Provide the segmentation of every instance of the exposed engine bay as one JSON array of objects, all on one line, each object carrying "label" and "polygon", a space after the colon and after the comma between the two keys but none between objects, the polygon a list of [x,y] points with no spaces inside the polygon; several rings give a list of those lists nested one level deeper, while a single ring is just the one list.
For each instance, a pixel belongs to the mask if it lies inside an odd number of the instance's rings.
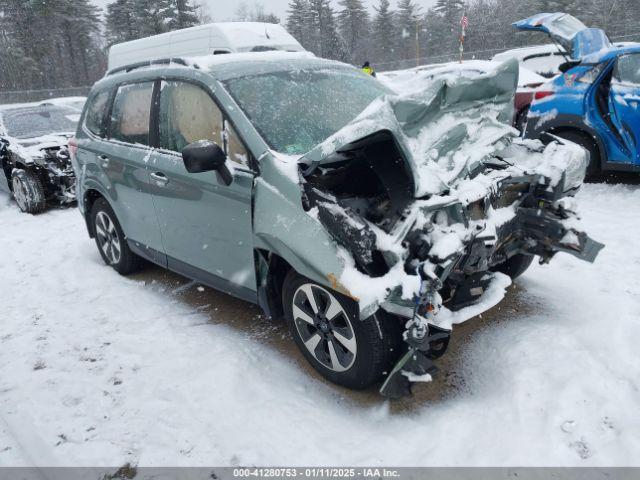
[{"label": "exposed engine bay", "polygon": [[[546,143],[518,139],[507,122],[511,100],[503,71],[487,77],[485,92],[465,88],[464,80],[452,85],[442,82],[420,98],[405,96],[382,100],[301,162],[303,205],[308,214],[318,219],[338,244],[346,266],[339,283],[359,302],[361,318],[366,318],[379,308],[406,321],[405,340],[407,350],[380,390],[393,399],[410,393],[411,382],[429,380],[436,369],[432,361],[445,352],[453,324],[477,314],[471,306],[485,302],[482,312],[497,303],[505,292],[492,305],[486,302],[487,293],[500,284],[502,292],[510,282],[508,265],[517,259],[524,264],[524,270],[536,255],[541,263],[549,262],[558,252],[565,252],[592,263],[604,245],[590,239],[581,229],[573,196],[583,182],[589,153],[577,145],[552,137]],[[459,318],[467,308],[476,313]],[[492,101],[479,101],[483,95],[490,95]],[[378,128],[386,122],[390,128]]]},{"label": "exposed engine bay", "polygon": [[[414,187],[411,175],[389,132],[382,132],[349,145],[327,158],[323,164],[307,171],[304,184],[306,209],[312,210],[338,243],[352,255],[357,269],[363,274],[372,277],[382,277],[389,274],[396,264],[401,263],[404,273],[415,278],[421,289],[405,301],[406,309],[403,316],[411,319],[405,338],[413,351],[401,369],[405,374],[390,376],[382,392],[394,398],[409,393],[408,372],[412,378],[434,373],[432,361],[446,351],[451,325],[439,322],[436,313],[443,307],[454,312],[477,302],[489,286],[500,266],[516,255],[538,256],[541,263],[549,262],[557,252],[566,252],[593,263],[602,246],[570,223],[576,218],[572,198],[575,188],[566,185],[564,177],[554,185],[549,177],[524,170],[514,176],[513,165],[503,158],[496,157],[486,160],[469,179],[473,180],[480,174],[489,176],[493,183],[487,196],[460,201],[451,197],[449,192],[417,199],[411,198]],[[400,313],[397,307],[404,297],[401,286],[390,292],[395,308],[381,304],[391,313]],[[525,149],[529,155],[541,154],[548,148],[540,144],[535,148],[531,145],[514,145],[510,148]]]}]

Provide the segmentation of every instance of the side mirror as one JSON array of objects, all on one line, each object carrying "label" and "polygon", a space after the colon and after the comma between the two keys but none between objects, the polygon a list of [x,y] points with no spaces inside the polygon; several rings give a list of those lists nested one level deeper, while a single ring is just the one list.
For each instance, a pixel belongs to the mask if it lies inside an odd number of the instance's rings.
[{"label": "side mirror", "polygon": [[233,176],[226,164],[226,155],[222,149],[215,142],[207,140],[200,140],[187,145],[182,151],[183,160],[186,170],[190,173],[198,173],[210,171],[216,171],[219,177],[227,186],[231,184],[233,180]]}]

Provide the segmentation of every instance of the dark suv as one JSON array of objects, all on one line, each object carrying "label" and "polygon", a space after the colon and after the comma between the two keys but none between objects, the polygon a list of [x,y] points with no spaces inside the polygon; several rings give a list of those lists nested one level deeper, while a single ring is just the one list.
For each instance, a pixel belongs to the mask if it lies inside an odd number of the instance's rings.
[{"label": "dark suv", "polygon": [[10,105],[0,107],[0,189],[12,193],[19,207],[23,212],[35,214],[44,211],[48,202],[65,205],[75,202],[75,176],[69,156],[68,141],[75,131],[80,114],[79,110],[70,105],[58,105],[50,103]]}]

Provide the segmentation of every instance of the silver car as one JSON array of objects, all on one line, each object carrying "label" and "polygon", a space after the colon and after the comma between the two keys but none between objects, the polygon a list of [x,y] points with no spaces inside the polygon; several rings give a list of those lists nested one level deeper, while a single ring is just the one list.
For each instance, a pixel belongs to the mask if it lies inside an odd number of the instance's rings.
[{"label": "silver car", "polygon": [[399,95],[353,67],[302,53],[269,52],[154,61],[116,69],[93,87],[71,148],[78,184],[78,204],[104,261],[123,275],[135,271],[147,260],[260,306],[269,317],[285,317],[297,345],[314,368],[331,381],[354,389],[381,383],[381,393],[395,398],[409,393],[412,382],[428,380],[435,371],[434,360],[446,351],[452,325],[498,303],[511,279],[524,272],[536,255],[545,263],[561,250],[592,262],[602,246],[588,238],[579,228],[571,195],[580,187],[588,158],[585,149],[550,139],[548,143],[519,141],[509,124],[518,72],[515,61],[475,79],[436,79],[422,91]]}]

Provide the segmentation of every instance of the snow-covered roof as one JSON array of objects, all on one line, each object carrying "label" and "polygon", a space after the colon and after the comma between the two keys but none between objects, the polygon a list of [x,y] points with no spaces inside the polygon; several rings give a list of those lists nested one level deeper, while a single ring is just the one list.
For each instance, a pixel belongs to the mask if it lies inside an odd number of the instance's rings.
[{"label": "snow-covered roof", "polygon": [[207,55],[191,57],[184,57],[187,64],[191,66],[196,66],[203,70],[211,70],[216,67],[236,63],[272,63],[285,64],[288,62],[303,59],[313,59],[317,58],[310,52],[265,51],[267,52],[256,52],[234,53],[222,55]]},{"label": "snow-covered roof", "polygon": [[356,68],[350,65],[335,61],[317,57],[309,52],[294,52],[270,51],[264,52],[236,53],[224,55],[211,55],[187,58],[185,60],[188,66],[196,67],[211,74],[221,80],[246,75],[261,73],[308,68]]}]

